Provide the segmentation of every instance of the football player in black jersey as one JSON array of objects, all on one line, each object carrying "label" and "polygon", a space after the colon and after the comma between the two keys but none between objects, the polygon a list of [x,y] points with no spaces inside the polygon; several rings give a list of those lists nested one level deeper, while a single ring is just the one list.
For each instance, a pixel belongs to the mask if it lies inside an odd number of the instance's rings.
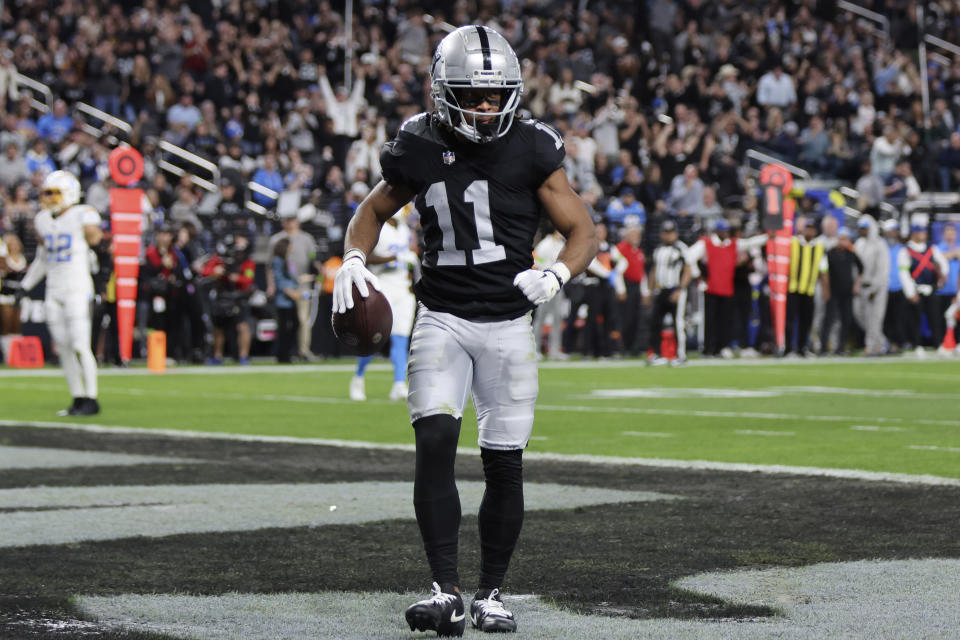
[{"label": "football player in black jersey", "polygon": [[[365,268],[365,259],[376,244],[382,224],[411,199],[419,212],[423,236],[422,277],[415,289],[421,304],[410,345],[408,406],[416,438],[415,511],[434,581],[432,597],[409,606],[405,616],[412,629],[434,629],[440,635],[463,635],[465,614],[458,571],[458,531],[462,512],[453,471],[463,409],[471,393],[479,422],[479,443],[486,484],[478,518],[481,543],[481,573],[470,611],[471,624],[484,631],[514,631],[517,623],[498,596],[523,521],[522,452],[529,440],[538,388],[536,351],[531,322],[532,308],[552,298],[571,277],[581,273],[598,251],[592,220],[563,170],[564,144],[558,133],[540,121],[513,120],[522,92],[521,66],[508,42],[499,33],[482,26],[464,26],[450,33],[439,43],[431,68],[433,111],[409,118],[381,154],[383,178],[359,206],[346,232],[344,261],[334,280],[334,310],[342,311],[353,307],[352,285],[365,297],[377,279]],[[543,212],[568,240],[556,263],[543,271],[533,269],[534,238]]]}]

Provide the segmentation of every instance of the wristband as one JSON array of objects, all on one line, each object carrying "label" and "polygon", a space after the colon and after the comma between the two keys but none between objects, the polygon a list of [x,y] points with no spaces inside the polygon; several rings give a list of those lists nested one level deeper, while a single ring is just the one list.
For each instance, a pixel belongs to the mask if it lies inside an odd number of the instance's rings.
[{"label": "wristband", "polygon": [[361,250],[356,248],[351,248],[343,255],[343,260],[344,264],[348,259],[358,258],[364,266],[366,262],[366,257],[365,253]]},{"label": "wristband", "polygon": [[558,279],[561,288],[570,280],[571,276],[569,268],[562,262],[558,261],[545,270],[551,273]]}]

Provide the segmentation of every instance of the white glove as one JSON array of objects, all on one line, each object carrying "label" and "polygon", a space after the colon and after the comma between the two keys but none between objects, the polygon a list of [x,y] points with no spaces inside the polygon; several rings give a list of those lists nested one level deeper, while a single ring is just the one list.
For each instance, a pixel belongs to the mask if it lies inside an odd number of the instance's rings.
[{"label": "white glove", "polygon": [[514,285],[518,287],[533,304],[540,305],[548,301],[556,295],[569,277],[569,269],[563,264],[558,262],[546,270],[542,271],[530,269],[518,273],[514,280]]},{"label": "white glove", "polygon": [[361,296],[365,298],[369,295],[368,283],[378,290],[380,289],[377,277],[365,267],[365,257],[361,251],[352,248],[346,255],[344,261],[336,273],[333,288],[333,312],[338,313],[343,313],[354,307],[352,288],[355,283]]}]

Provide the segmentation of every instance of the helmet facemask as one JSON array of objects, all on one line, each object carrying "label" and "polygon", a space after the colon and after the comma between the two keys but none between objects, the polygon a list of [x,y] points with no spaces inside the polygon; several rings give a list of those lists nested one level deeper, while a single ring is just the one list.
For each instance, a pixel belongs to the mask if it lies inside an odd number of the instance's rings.
[{"label": "helmet facemask", "polygon": [[60,189],[55,187],[46,187],[40,190],[39,200],[41,207],[54,213],[58,213],[65,208],[63,205],[64,200],[63,195]]},{"label": "helmet facemask", "polygon": [[[486,143],[491,142],[507,133],[512,124],[513,117],[520,100],[520,87],[505,88],[501,86],[487,87],[457,87],[445,86],[442,95],[435,91],[434,98],[440,117],[457,132],[470,141],[478,143]],[[478,92],[486,93],[495,92],[499,94],[496,106],[491,100],[478,100],[471,97]],[[499,109],[495,111],[481,111],[476,109],[484,102]]]}]

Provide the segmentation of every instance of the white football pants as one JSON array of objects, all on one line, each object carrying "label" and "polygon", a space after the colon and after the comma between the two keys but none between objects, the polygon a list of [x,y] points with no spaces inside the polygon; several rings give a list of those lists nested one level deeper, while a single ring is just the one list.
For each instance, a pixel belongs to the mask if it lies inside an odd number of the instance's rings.
[{"label": "white football pants", "polygon": [[72,398],[83,397],[98,398],[97,367],[96,360],[91,349],[91,297],[85,294],[75,294],[56,298],[46,298],[45,303],[46,321],[57,350]]},{"label": "white football pants", "polygon": [[513,320],[489,322],[470,321],[447,313],[431,311],[420,305],[412,334],[408,370],[409,385],[408,406],[412,422],[431,415],[448,414],[461,419],[468,396],[471,391],[479,425],[478,444],[484,448],[501,450],[522,449],[527,445],[532,429],[538,386],[537,356],[530,313]]}]

